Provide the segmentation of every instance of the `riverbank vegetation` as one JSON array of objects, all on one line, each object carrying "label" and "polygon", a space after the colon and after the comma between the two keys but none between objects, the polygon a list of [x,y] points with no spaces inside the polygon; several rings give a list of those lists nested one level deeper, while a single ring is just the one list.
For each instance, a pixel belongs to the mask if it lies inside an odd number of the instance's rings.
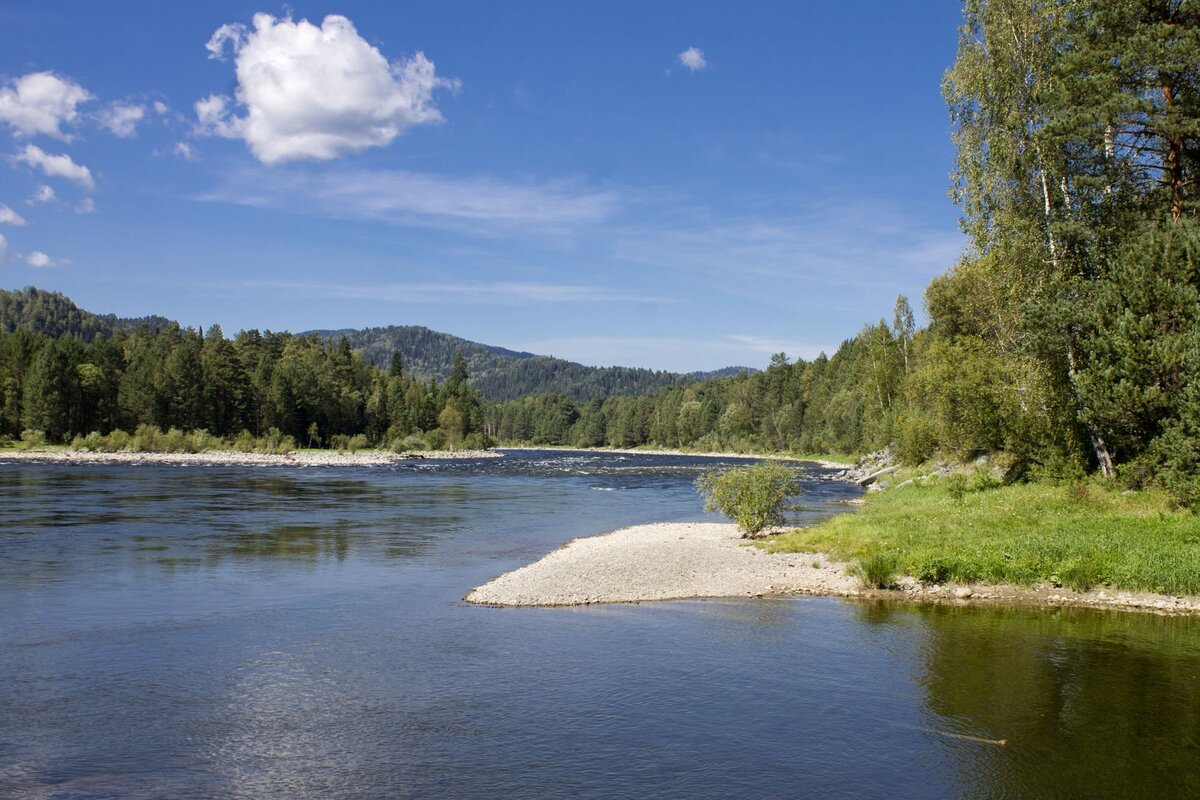
[{"label": "riverbank vegetation", "polygon": [[1048,583],[1082,591],[1104,587],[1182,595],[1200,595],[1200,518],[1175,506],[1166,494],[1151,492],[1124,493],[1096,480],[1066,484],[1030,483],[1005,486],[971,480],[963,492],[943,478],[869,494],[862,510],[768,540],[762,545],[775,552],[824,552],[836,558],[866,564],[876,559],[888,563],[896,576],[907,575],[927,584],[980,583],[1028,586]]},{"label": "riverbank vegetation", "polygon": [[765,371],[664,389],[652,395],[574,401],[562,394],[540,394],[501,403],[485,403],[470,383],[462,357],[447,382],[423,381],[406,375],[398,354],[388,370],[375,367],[349,346],[305,336],[247,331],[227,340],[217,327],[204,332],[172,324],[82,339],[15,331],[0,336],[0,435],[16,439],[29,429],[58,442],[147,425],[230,438],[279,432],[301,445],[328,446],[338,437],[364,436],[370,445],[390,448],[415,436],[428,448],[486,445],[492,441],[546,445],[676,448],[744,452],[864,452],[890,445],[902,461],[913,465],[934,457],[966,463],[983,454],[1004,452],[1012,465],[1006,477],[1077,481],[1093,473],[1131,489],[1163,487],[1183,506],[1200,506],[1200,16],[1195,4],[1168,0],[1053,0],[1037,3],[967,0],[957,57],[944,82],[957,152],[952,190],[970,243],[961,259],[928,287],[924,299],[929,321],[922,329],[907,298],[828,356],[797,362],[777,353]]}]

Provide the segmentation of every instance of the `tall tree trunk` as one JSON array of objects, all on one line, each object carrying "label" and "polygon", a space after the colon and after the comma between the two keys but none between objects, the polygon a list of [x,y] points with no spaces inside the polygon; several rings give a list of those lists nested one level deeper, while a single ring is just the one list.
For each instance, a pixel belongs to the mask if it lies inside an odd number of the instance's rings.
[{"label": "tall tree trunk", "polygon": [[1103,476],[1110,479],[1115,476],[1116,472],[1113,458],[1099,431],[1095,427],[1085,416],[1083,404],[1075,385],[1076,363],[1074,348],[1069,331],[1065,331],[1069,372],[1069,382],[1079,418],[1085,425],[1094,454]]},{"label": "tall tree trunk", "polygon": [[[1177,134],[1166,139],[1168,148],[1165,167],[1170,192],[1172,221],[1177,223],[1183,215],[1183,186],[1184,182],[1183,167],[1183,139]],[[1174,103],[1175,93],[1175,88],[1173,84],[1168,83],[1163,86],[1163,90],[1166,109],[1168,111]]]}]

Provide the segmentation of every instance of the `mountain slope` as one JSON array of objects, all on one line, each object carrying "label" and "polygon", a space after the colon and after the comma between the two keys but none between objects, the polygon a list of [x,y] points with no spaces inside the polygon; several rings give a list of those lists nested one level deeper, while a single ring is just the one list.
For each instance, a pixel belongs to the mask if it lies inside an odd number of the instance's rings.
[{"label": "mountain slope", "polygon": [[60,292],[50,292],[27,286],[24,290],[14,291],[0,290],[0,333],[10,333],[16,330],[27,330],[55,338],[71,334],[90,343],[99,334],[110,334],[116,330],[135,331],[145,325],[157,331],[170,324],[170,320],[160,316],[151,316],[139,318],[121,318],[111,314],[102,316],[81,309]]},{"label": "mountain slope", "polygon": [[400,352],[405,370],[419,376],[444,378],[449,375],[455,354],[461,353],[466,359],[470,380],[488,400],[508,400],[532,394],[553,393],[566,395],[579,402],[616,395],[642,395],[666,387],[722,377],[742,371],[756,372],[746,367],[731,367],[711,372],[677,373],[629,367],[591,367],[557,358],[486,345],[416,326],[390,326],[381,328],[308,331],[332,343],[344,338],[368,360],[382,367],[389,365],[393,352]]},{"label": "mountain slope", "polygon": [[[424,378],[437,377],[440,381],[449,376],[456,354],[464,355],[471,381],[488,400],[509,400],[532,394],[555,393],[583,401],[617,395],[642,395],[667,387],[722,377],[742,371],[757,372],[750,368],[732,367],[712,372],[679,373],[627,367],[591,367],[561,359],[482,344],[417,326],[391,326],[362,329],[316,330],[306,332],[334,345],[344,339],[367,360],[387,368],[395,351],[400,353],[405,372]],[[121,318],[114,315],[98,315],[80,308],[63,294],[30,287],[17,291],[0,290],[0,335],[20,329],[55,337],[71,335],[90,341],[100,334],[111,335],[118,330],[131,332],[147,326],[156,331],[174,323],[163,317]]]}]

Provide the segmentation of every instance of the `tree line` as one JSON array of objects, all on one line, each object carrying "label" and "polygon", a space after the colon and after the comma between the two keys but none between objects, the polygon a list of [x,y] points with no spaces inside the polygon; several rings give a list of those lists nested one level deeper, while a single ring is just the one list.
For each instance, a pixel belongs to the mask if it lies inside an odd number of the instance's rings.
[{"label": "tree line", "polygon": [[481,432],[482,400],[469,382],[464,358],[457,358],[446,382],[407,376],[398,353],[385,371],[367,363],[344,341],[331,345],[315,337],[247,330],[228,340],[217,325],[204,332],[170,323],[161,329],[97,334],[90,342],[72,334],[53,337],[18,329],[0,337],[0,435],[15,438],[27,431],[40,432],[51,441],[60,442],[93,432],[130,431],[147,424],[161,430],[202,431],[229,439],[245,431],[257,437],[273,432],[306,446],[327,446],[342,437],[363,436],[374,445],[410,448],[485,447]]}]

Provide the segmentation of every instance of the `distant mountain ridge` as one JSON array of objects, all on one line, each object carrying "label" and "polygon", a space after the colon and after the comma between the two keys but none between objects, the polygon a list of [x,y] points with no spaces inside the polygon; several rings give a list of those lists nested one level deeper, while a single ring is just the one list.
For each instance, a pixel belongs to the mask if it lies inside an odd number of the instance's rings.
[{"label": "distant mountain ridge", "polygon": [[[405,372],[425,378],[435,377],[442,381],[449,376],[455,355],[461,353],[466,360],[471,383],[489,400],[502,401],[534,394],[560,393],[580,402],[617,395],[643,395],[669,386],[709,380],[757,369],[733,366],[710,372],[678,373],[620,366],[591,367],[562,359],[483,344],[418,326],[389,326],[363,329],[311,330],[297,335],[313,335],[334,345],[344,339],[366,359],[386,369],[395,351],[400,353]],[[53,337],[73,335],[86,341],[121,330],[131,332],[146,326],[156,331],[175,323],[162,316],[123,318],[112,315],[98,315],[80,308],[63,294],[30,287],[17,291],[0,290],[0,335],[22,329]]]},{"label": "distant mountain ridge", "polygon": [[488,400],[509,400],[532,394],[556,393],[567,395],[577,402],[617,395],[641,395],[669,386],[713,379],[739,373],[758,371],[747,367],[732,367],[710,372],[678,373],[620,366],[592,367],[557,358],[482,344],[418,326],[389,326],[364,329],[315,330],[307,332],[332,343],[346,338],[350,347],[361,352],[364,358],[382,367],[389,365],[393,352],[400,352],[405,370],[415,375],[443,379],[449,375],[455,353],[462,353],[466,359],[470,381]]}]

